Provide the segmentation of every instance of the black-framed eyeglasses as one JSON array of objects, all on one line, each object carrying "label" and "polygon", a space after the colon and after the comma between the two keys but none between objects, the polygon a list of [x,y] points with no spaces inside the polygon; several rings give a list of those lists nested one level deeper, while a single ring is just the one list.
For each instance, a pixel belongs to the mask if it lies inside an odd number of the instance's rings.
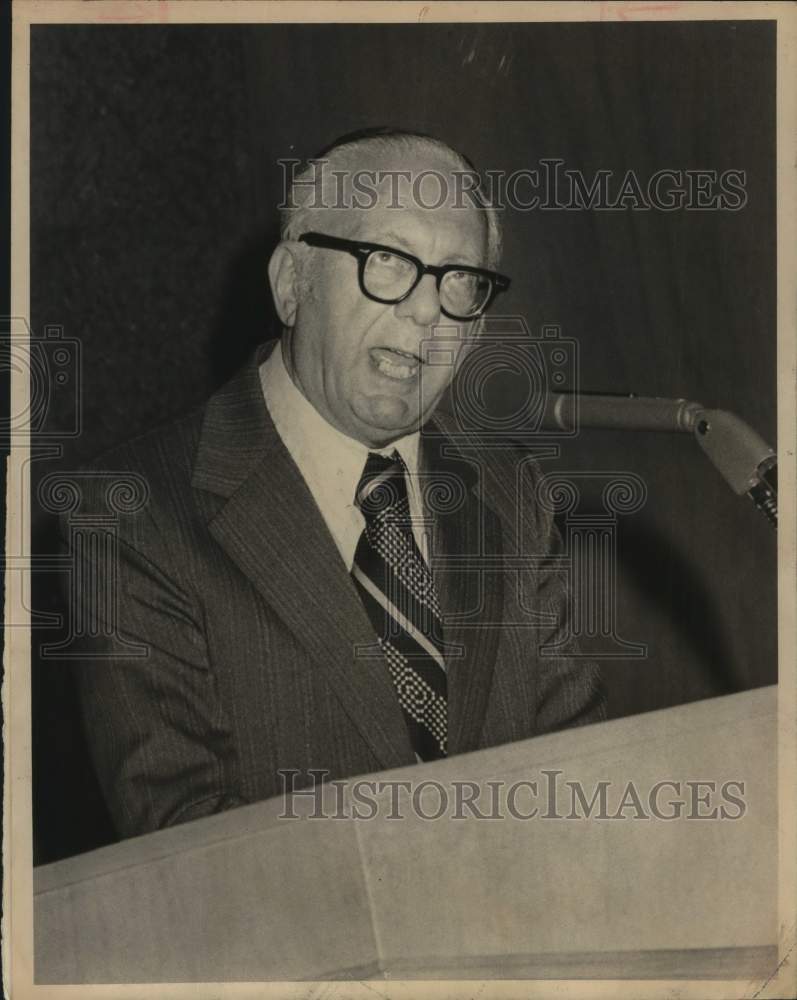
[{"label": "black-framed eyeglasses", "polygon": [[358,283],[363,294],[374,301],[387,304],[396,304],[409,297],[424,276],[429,273],[435,277],[441,310],[448,318],[463,321],[476,319],[486,310],[498,293],[509,288],[511,279],[492,271],[459,264],[437,266],[424,264],[419,258],[395,248],[374,243],[355,241],[315,232],[306,232],[299,237],[300,241],[314,247],[348,252],[358,260]]}]

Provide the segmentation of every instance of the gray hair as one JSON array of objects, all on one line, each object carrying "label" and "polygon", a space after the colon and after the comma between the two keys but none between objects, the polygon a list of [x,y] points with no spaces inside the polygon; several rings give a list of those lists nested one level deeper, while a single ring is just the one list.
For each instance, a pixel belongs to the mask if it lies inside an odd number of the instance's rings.
[{"label": "gray hair", "polygon": [[399,155],[403,153],[425,153],[446,161],[456,173],[470,177],[473,183],[467,190],[472,206],[484,212],[487,232],[487,267],[494,268],[499,264],[502,248],[502,233],[498,213],[485,196],[479,173],[469,159],[440,140],[426,134],[383,128],[364,130],[341,137],[312,159],[292,179],[290,191],[280,207],[281,237],[283,241],[295,241],[303,232],[314,229],[313,219],[318,220],[318,213],[330,210],[325,199],[336,173],[352,170],[352,161],[369,152]]}]

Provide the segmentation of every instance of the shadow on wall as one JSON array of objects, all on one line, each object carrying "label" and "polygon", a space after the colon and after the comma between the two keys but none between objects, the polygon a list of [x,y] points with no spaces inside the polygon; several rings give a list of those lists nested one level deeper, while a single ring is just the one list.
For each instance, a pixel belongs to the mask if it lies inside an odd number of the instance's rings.
[{"label": "shadow on wall", "polygon": [[[618,549],[618,574],[652,606],[666,610],[671,628],[670,643],[660,652],[663,662],[674,654],[675,645],[680,639],[691,651],[690,663],[696,668],[695,684],[699,685],[701,679],[713,697],[733,692],[747,687],[743,673],[735,663],[733,644],[729,641],[727,627],[718,610],[716,596],[704,570],[695,563],[694,555],[689,555],[675,547],[672,540],[653,524],[639,521],[622,525],[622,544]],[[668,569],[665,575],[658,570],[665,565]]]},{"label": "shadow on wall", "polygon": [[[616,545],[617,561],[614,573],[600,563],[585,568],[594,589],[614,577],[617,582],[613,627],[614,637],[635,647],[640,643],[648,649],[641,658],[624,653],[622,659],[606,654],[615,647],[611,636],[600,633],[604,623],[595,610],[583,609],[589,620],[578,622],[576,587],[571,592],[571,612],[580,652],[600,660],[610,695],[609,718],[617,718],[647,710],[651,683],[651,669],[657,680],[673,672],[679,663],[689,663],[689,683],[683,687],[677,684],[659,694],[656,707],[731,693],[750,686],[735,660],[734,650],[710,579],[695,559],[679,549],[669,534],[650,518],[639,517],[621,526]],[[567,539],[567,520],[559,515],[556,520],[562,538]],[[581,512],[588,522],[590,512],[600,517],[601,507]],[[600,608],[609,595],[597,595]],[[634,690],[636,684],[644,684],[646,693]],[[645,666],[645,674],[633,668]]]},{"label": "shadow on wall", "polygon": [[274,306],[268,281],[267,267],[272,252],[279,240],[278,224],[276,220],[259,228],[243,243],[230,262],[217,311],[212,321],[208,357],[212,386],[219,386],[233,376],[259,344],[279,336],[281,332],[281,325]]}]

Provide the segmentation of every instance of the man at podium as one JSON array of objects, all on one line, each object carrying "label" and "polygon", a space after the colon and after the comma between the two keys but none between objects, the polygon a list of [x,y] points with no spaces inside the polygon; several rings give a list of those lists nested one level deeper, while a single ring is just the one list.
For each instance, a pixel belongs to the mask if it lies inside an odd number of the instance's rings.
[{"label": "man at podium", "polygon": [[[293,178],[283,203],[281,237],[267,268],[283,332],[280,341],[263,345],[240,372],[196,411],[103,457],[94,467],[133,477],[146,488],[147,502],[120,521],[119,552],[86,553],[85,578],[116,580],[116,600],[94,602],[88,586],[74,596],[97,633],[78,672],[81,702],[94,763],[119,836],[130,837],[280,794],[290,773],[291,787],[414,764],[603,719],[604,703],[596,666],[554,654],[569,625],[565,587],[555,559],[560,541],[551,513],[533,501],[540,468],[505,443],[486,443],[438,405],[467,356],[488,332],[488,309],[510,282],[498,269],[502,240],[499,214],[476,183],[470,162],[436,138],[379,128],[341,138]],[[108,486],[98,478],[94,488],[98,505]]]}]

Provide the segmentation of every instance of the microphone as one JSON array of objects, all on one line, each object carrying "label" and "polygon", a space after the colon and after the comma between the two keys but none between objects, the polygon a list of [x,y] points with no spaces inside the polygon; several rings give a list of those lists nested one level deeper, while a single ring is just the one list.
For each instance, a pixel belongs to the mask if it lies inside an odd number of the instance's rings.
[{"label": "microphone", "polygon": [[567,430],[577,427],[599,429],[651,430],[681,432],[694,430],[696,413],[703,409],[702,405],[682,399],[671,399],[655,397],[641,397],[634,394],[601,394],[588,392],[578,394],[572,393],[548,394],[542,418],[541,428],[553,430]]},{"label": "microphone", "polygon": [[777,455],[757,433],[735,414],[723,410],[707,409],[700,403],[686,400],[616,394],[576,393],[550,393],[547,398],[540,425],[540,430],[606,429],[692,433],[703,451],[737,495],[746,494],[773,525],[777,525]]}]

